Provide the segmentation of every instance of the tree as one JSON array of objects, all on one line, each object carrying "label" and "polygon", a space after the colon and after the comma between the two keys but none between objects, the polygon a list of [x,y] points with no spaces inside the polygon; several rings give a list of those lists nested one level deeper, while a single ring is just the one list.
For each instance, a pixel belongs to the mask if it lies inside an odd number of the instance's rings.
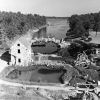
[{"label": "tree", "polygon": [[[36,15],[28,14],[26,15],[21,13],[21,12],[16,13],[8,12],[0,12],[0,29],[3,29],[4,31],[2,34],[8,37],[8,39],[13,39],[15,36],[25,34],[29,29],[33,29],[34,27],[38,27],[37,28],[41,26],[46,24],[46,18],[43,16],[42,16],[35,14]],[[4,33],[6,34],[3,34]]]},{"label": "tree", "polygon": [[97,33],[100,29],[100,13],[96,13],[95,15],[94,13],[94,19],[95,21],[94,25],[93,30],[96,31],[96,35],[97,37]]},{"label": "tree", "polygon": [[96,36],[97,34],[97,32],[100,31],[100,12],[98,13],[93,13],[87,14],[77,15],[73,15],[70,17],[68,19],[70,29],[67,31],[66,35],[68,36],[72,36],[75,35],[73,36],[83,37],[87,38],[89,35],[89,33],[90,29],[94,29],[92,30],[96,31]]},{"label": "tree", "polygon": [[[85,36],[86,29],[84,27],[82,21],[78,15],[74,15],[69,18],[69,23],[70,29],[68,30],[69,36],[71,35],[75,35],[73,36],[77,37],[75,36],[80,37]],[[68,35],[67,33],[66,35]]]},{"label": "tree", "polygon": [[58,53],[58,56],[67,57],[71,56],[70,55],[68,51],[68,47],[64,47],[66,48],[62,48],[60,49],[62,50],[58,51],[57,55]]},{"label": "tree", "polygon": [[78,53],[82,51],[82,46],[78,43],[71,43],[71,44],[68,49],[68,51],[71,57],[75,59],[77,58]]}]

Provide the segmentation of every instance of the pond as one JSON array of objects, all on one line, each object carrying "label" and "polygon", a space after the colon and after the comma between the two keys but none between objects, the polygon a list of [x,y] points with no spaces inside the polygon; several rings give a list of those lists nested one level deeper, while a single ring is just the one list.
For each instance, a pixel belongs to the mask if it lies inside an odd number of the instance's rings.
[{"label": "pond", "polygon": [[14,70],[8,74],[7,78],[14,79],[16,79],[20,81],[29,81],[33,82],[46,83],[62,83],[62,79],[61,78],[64,73],[64,71],[62,70],[55,70],[41,69],[32,70],[28,71],[30,70],[26,71],[28,70],[24,71],[25,70],[21,71],[23,70],[20,71],[16,69]]},{"label": "pond", "polygon": [[54,70],[56,71],[44,69],[39,69],[41,70],[33,71],[30,78],[30,81],[40,82],[53,83],[61,83],[61,77],[63,73],[63,71],[59,70]]}]

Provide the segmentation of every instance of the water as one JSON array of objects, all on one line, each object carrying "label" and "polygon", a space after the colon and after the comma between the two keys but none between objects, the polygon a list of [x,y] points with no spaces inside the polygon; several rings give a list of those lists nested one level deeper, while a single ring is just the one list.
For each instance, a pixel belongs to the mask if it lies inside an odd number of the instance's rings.
[{"label": "water", "polygon": [[25,70],[27,71],[21,70],[20,69],[20,74],[18,70],[14,70],[9,73],[7,77],[8,78],[13,79],[17,79],[21,81],[28,81],[42,83],[40,82],[45,83],[62,83],[62,79],[61,79],[65,72],[64,70],[52,70],[40,68],[39,69],[31,70],[33,69],[29,70]]},{"label": "water", "polygon": [[52,38],[52,36],[58,39],[61,39],[66,37],[67,30],[69,29],[69,25],[67,21],[67,19],[62,19],[56,18],[58,19],[52,19],[48,18],[47,21],[47,22],[49,25],[47,28],[47,36],[51,36]]},{"label": "water", "polygon": [[51,83],[61,83],[60,78],[63,73],[62,71],[53,71],[42,69],[40,70],[38,70],[32,71],[30,79],[30,81],[36,82],[40,82]]},{"label": "water", "polygon": [[47,23],[50,25],[46,27],[48,28],[44,28],[40,30],[38,31],[40,32],[35,32],[37,33],[33,34],[33,38],[36,37],[40,38],[41,37],[49,37],[47,36],[51,37],[55,37],[57,39],[61,39],[66,37],[67,30],[69,29],[69,25],[67,19],[58,19],[60,18],[55,19],[47,18]]}]

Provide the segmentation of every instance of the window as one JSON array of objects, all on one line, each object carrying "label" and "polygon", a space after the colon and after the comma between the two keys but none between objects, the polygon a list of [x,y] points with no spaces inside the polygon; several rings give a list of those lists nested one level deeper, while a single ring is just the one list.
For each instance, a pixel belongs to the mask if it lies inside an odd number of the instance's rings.
[{"label": "window", "polygon": [[20,44],[17,44],[17,46],[20,46]]},{"label": "window", "polygon": [[18,59],[19,64],[21,61],[21,59]]},{"label": "window", "polygon": [[20,49],[18,49],[18,53],[20,53]]}]

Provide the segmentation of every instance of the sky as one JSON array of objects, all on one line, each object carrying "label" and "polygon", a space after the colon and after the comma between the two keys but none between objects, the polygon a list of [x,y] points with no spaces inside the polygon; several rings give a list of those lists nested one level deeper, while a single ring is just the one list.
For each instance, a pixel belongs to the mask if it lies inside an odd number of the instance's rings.
[{"label": "sky", "polygon": [[26,14],[30,13],[34,14],[38,14],[46,16],[51,16],[64,17],[68,17],[74,14],[82,14],[98,12],[100,11],[100,0],[0,0],[0,10],[2,11],[6,11],[17,12],[19,11]]}]

